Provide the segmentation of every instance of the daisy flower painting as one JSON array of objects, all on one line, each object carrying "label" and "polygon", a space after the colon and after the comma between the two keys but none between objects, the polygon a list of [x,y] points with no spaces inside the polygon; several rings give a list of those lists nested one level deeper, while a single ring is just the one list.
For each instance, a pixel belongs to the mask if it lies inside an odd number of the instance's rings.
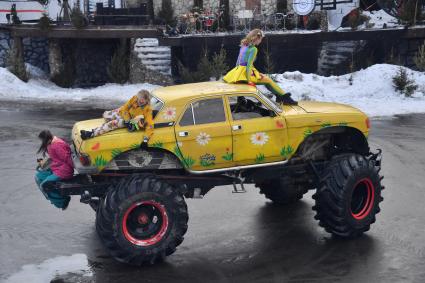
[{"label": "daisy flower painting", "polygon": [[176,108],[174,107],[167,107],[166,109],[165,107],[163,114],[163,118],[166,120],[171,120],[175,119],[176,115]]},{"label": "daisy flower painting", "polygon": [[202,132],[200,132],[198,136],[196,138],[197,143],[200,145],[204,146],[208,144],[211,139],[210,135],[206,133]]},{"label": "daisy flower painting", "polygon": [[250,139],[252,144],[256,145],[260,145],[262,146],[268,142],[269,138],[269,136],[264,132],[258,132],[254,134],[252,134]]}]

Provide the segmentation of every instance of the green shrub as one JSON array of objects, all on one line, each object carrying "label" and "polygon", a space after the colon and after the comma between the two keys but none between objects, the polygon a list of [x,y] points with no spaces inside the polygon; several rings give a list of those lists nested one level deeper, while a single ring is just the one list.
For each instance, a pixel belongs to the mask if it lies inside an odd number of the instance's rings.
[{"label": "green shrub", "polygon": [[267,39],[266,43],[266,47],[267,48],[263,49],[264,59],[265,73],[269,75],[273,74],[275,71],[275,67],[271,54],[269,50],[269,43]]},{"label": "green shrub", "polygon": [[417,21],[421,20],[422,14],[422,4],[420,0],[407,0],[403,2],[403,3],[400,10],[400,20],[408,25],[414,25]]},{"label": "green shrub", "polygon": [[191,83],[195,82],[194,78],[192,74],[188,68],[183,65],[181,61],[178,61],[177,65],[178,65],[179,74],[182,82],[185,83]]},{"label": "green shrub", "polygon": [[46,13],[43,13],[43,15],[39,20],[37,26],[43,31],[49,31],[51,28],[52,27],[51,24],[53,22],[52,19],[50,19]]},{"label": "green shrub", "polygon": [[423,71],[425,71],[425,40],[424,43],[419,47],[418,51],[415,55],[414,58],[414,62],[418,70]]},{"label": "green shrub", "polygon": [[221,76],[225,74],[229,68],[226,62],[226,54],[225,50],[221,47],[219,54],[215,53],[210,60],[208,49],[204,49],[196,69],[193,73],[180,62],[178,62],[178,67],[180,76],[183,83],[190,83],[197,82],[208,81],[212,78],[215,78],[217,80],[221,78]]},{"label": "green shrub", "polygon": [[406,69],[402,67],[399,67],[399,69],[397,73],[392,79],[394,89],[407,97],[411,97],[414,92],[417,88],[418,87],[414,82],[414,80],[409,79],[407,73]]},{"label": "green shrub", "polygon": [[229,67],[226,62],[226,57],[227,55],[225,50],[222,46],[218,54],[216,52],[213,56],[212,61],[212,68],[213,78],[214,76],[216,80],[219,80],[229,69]]},{"label": "green shrub", "polygon": [[161,6],[161,10],[159,11],[158,16],[165,21],[166,24],[170,25],[174,25],[175,20],[174,17],[174,11],[173,9],[171,0],[162,0]]},{"label": "green shrub", "polygon": [[88,20],[86,17],[78,7],[74,7],[71,12],[71,21],[73,26],[77,29],[81,29],[87,26],[88,26]]},{"label": "green shrub", "polygon": [[112,82],[120,84],[124,84],[128,81],[130,72],[129,65],[129,56],[127,48],[127,43],[124,39],[118,47],[111,59],[111,61],[107,69],[108,76]]},{"label": "green shrub", "polygon": [[199,62],[197,67],[197,71],[194,77],[198,82],[205,81],[209,81],[210,79],[213,75],[213,69],[214,71],[212,64],[209,59],[209,53],[207,48],[205,48],[202,53],[202,55]]},{"label": "green shrub", "polygon": [[51,81],[55,83],[57,85],[61,87],[66,88],[72,87],[75,81],[76,77],[75,67],[73,58],[69,57],[68,56],[61,68],[60,72],[56,74],[51,77]]}]

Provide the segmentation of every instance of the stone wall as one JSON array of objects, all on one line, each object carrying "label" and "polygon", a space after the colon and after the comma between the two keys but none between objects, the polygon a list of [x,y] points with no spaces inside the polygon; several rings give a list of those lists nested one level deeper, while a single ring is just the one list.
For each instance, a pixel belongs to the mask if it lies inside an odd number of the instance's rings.
[{"label": "stone wall", "polygon": [[[24,38],[23,41],[25,62],[35,66],[49,73],[48,54],[48,43],[47,39],[41,38]],[[9,33],[4,32],[0,32],[0,67],[5,67],[7,54],[12,45],[13,41],[10,37]]]},{"label": "stone wall", "polygon": [[262,13],[264,13],[268,15],[273,14],[276,12],[277,4],[277,0],[261,0],[261,7]]},{"label": "stone wall", "polygon": [[[63,52],[63,61],[65,62],[67,56],[72,56],[75,63],[75,86],[94,86],[103,84],[109,82],[109,79],[107,69],[111,61],[111,59],[115,51],[119,44],[119,40],[108,40],[92,40],[62,41],[61,44]],[[69,49],[69,45],[72,45],[71,49]]]},{"label": "stone wall", "polygon": [[12,43],[10,38],[9,33],[4,32],[0,32],[0,67],[5,67],[6,59],[8,52],[8,51],[11,47]]},{"label": "stone wall", "polygon": [[44,38],[24,38],[23,41],[25,62],[37,67],[48,73],[49,72],[48,55],[49,50],[48,45],[48,40]]},{"label": "stone wall", "polygon": [[[193,1],[191,0],[172,0],[172,6],[174,10],[174,16],[178,16],[182,14],[186,13],[192,9],[193,5]],[[162,0],[155,0],[154,3],[154,11],[155,15],[158,15],[159,11],[161,10]]]}]

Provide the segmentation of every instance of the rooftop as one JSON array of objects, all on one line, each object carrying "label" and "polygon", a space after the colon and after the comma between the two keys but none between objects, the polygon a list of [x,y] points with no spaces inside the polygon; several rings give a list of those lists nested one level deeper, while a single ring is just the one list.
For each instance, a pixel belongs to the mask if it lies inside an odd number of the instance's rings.
[{"label": "rooftop", "polygon": [[256,92],[256,87],[245,84],[230,84],[222,82],[212,81],[214,82],[206,82],[187,84],[178,85],[160,88],[153,91],[153,94],[160,98],[160,99],[164,101],[175,100],[183,98],[186,99],[190,99],[202,95],[206,95],[220,93],[228,94],[239,93]]}]

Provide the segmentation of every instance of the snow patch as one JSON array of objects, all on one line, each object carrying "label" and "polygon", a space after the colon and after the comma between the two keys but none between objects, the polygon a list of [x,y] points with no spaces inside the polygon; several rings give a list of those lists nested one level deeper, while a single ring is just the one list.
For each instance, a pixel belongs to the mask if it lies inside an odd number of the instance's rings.
[{"label": "snow patch", "polygon": [[401,26],[396,18],[390,15],[383,10],[381,9],[382,10],[374,11],[363,11],[362,14],[367,16],[371,18],[370,19],[369,23],[374,23],[374,26],[371,28],[383,28],[383,25],[386,24],[388,28],[391,27],[397,27]]},{"label": "snow patch", "polygon": [[[334,102],[348,104],[358,108],[370,116],[389,116],[398,114],[419,113],[425,113],[425,73],[414,71],[404,67],[407,71],[409,78],[414,80],[419,87],[410,99],[395,91],[392,85],[392,78],[397,72],[400,66],[385,64],[377,64],[363,70],[352,73],[352,86],[349,81],[351,74],[336,76],[325,77],[314,74],[302,74],[299,72],[287,72],[276,75],[276,79],[279,85],[286,91],[291,93],[295,99],[308,99],[317,101]],[[302,75],[302,81],[300,81],[300,75]]]},{"label": "snow patch", "polygon": [[82,254],[76,254],[69,256],[61,256],[45,260],[45,261],[37,265],[33,264],[25,265],[21,268],[21,270],[7,278],[3,283],[20,283],[24,282],[39,283],[44,283],[49,282],[57,276],[62,275],[69,273],[76,273],[81,274],[84,276],[91,276],[93,275],[88,265],[88,260],[86,255]]},{"label": "snow patch", "polygon": [[[305,74],[297,71],[274,75],[278,83],[285,91],[290,92],[296,100],[310,100],[343,103],[351,105],[358,108],[370,116],[390,116],[398,114],[419,113],[425,113],[425,73],[411,70],[406,68],[409,78],[414,80],[418,88],[410,99],[395,91],[392,85],[392,78],[397,72],[400,66],[385,64],[377,64],[363,70],[346,75],[325,77],[315,74]],[[28,83],[24,83],[4,68],[0,68],[0,100],[6,100],[46,102],[60,104],[67,104],[74,102],[90,107],[98,107],[109,109],[112,105],[117,106],[126,101],[141,89],[152,90],[160,86],[145,83],[120,85],[116,84],[108,84],[99,87],[88,89],[77,88],[73,89],[60,88],[51,82],[45,79],[41,71],[30,67],[31,78]],[[352,75],[352,85],[349,84]]]},{"label": "snow patch", "polygon": [[62,88],[47,80],[47,75],[37,68],[29,65],[28,70],[30,74],[30,79],[28,83],[23,82],[5,68],[0,68],[0,100],[13,100],[41,101],[59,103],[72,101],[85,103],[89,106],[93,106],[93,104],[98,104],[103,105],[102,101],[109,101],[124,102],[137,93],[140,89],[146,89],[150,91],[158,87],[158,86],[146,83],[136,84],[128,84],[122,85],[109,83],[99,87],[86,89],[80,88]]}]

